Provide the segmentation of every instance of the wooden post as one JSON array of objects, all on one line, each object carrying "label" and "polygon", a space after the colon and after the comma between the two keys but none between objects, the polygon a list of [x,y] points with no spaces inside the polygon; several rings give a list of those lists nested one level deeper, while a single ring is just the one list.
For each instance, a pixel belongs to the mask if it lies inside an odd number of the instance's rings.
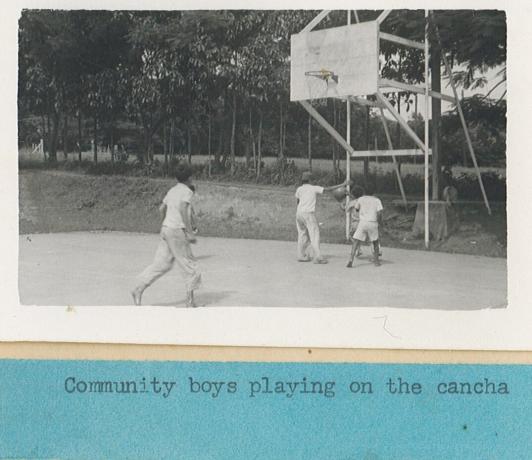
[{"label": "wooden post", "polygon": [[[401,194],[405,207],[405,209],[407,205],[407,201],[404,189],[400,172],[395,156],[392,156],[393,163],[399,186]],[[387,139],[388,147],[391,151],[393,149],[393,145],[391,137],[387,123],[385,118],[383,109],[380,107],[380,114],[385,133]]]},{"label": "wooden post", "polygon": [[429,54],[428,31],[428,10],[425,10],[425,45],[424,49],[425,67],[425,98],[424,143],[424,149],[425,153],[424,158],[424,212],[425,242],[425,246],[428,250],[429,244],[429,176],[429,157],[428,153],[429,145],[429,119],[428,121],[429,113]]},{"label": "wooden post", "polygon": [[[442,50],[441,54],[443,59],[444,64],[453,92],[457,109],[461,122],[470,154],[477,176],[483,197],[485,205],[488,211],[488,214],[491,215],[491,210],[485,190],[474,150],[465,118],[462,109],[456,86],[452,78],[452,71],[445,52]],[[440,47],[442,43],[438,27],[436,23],[434,22],[435,31]],[[433,16],[432,11],[431,14]]]}]

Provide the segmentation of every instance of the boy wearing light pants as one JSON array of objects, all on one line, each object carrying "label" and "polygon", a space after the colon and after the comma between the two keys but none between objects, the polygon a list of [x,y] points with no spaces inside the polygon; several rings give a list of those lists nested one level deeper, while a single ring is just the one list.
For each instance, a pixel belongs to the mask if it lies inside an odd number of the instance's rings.
[{"label": "boy wearing light pants", "polygon": [[336,186],[328,187],[315,186],[310,184],[311,172],[304,172],[302,175],[302,184],[296,191],[295,195],[297,200],[296,223],[298,234],[298,242],[297,246],[298,254],[298,261],[302,262],[306,262],[311,260],[307,253],[307,249],[310,244],[313,254],[313,261],[317,264],[326,264],[328,260],[321,258],[320,247],[320,232],[318,223],[315,214],[316,199],[318,194],[336,189],[345,185],[345,182]]},{"label": "boy wearing light pants", "polygon": [[143,291],[156,280],[170,270],[175,262],[179,267],[184,279],[187,293],[186,302],[186,307],[195,307],[194,298],[194,291],[201,285],[201,275],[197,267],[195,260],[191,257],[190,244],[196,241],[191,227],[190,216],[190,202],[193,192],[189,187],[192,173],[189,165],[181,164],[177,166],[175,175],[178,183],[167,193],[159,209],[163,219],[160,235],[160,240],[152,263],[139,275],[137,284],[131,294],[136,305],[140,305]]}]

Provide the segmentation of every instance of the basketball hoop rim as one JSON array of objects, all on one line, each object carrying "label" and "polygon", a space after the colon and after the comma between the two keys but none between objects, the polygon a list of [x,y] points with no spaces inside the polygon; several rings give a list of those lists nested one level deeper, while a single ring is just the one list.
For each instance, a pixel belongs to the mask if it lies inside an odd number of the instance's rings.
[{"label": "basketball hoop rim", "polygon": [[333,80],[337,81],[337,76],[333,71],[325,70],[316,70],[314,71],[307,71],[305,72],[305,76],[309,76],[319,78],[323,80],[333,79]]}]

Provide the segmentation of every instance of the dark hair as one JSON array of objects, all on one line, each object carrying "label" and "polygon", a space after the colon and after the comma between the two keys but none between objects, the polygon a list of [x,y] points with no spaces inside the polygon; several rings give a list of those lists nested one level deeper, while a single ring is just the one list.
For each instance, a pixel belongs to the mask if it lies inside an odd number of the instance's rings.
[{"label": "dark hair", "polygon": [[190,166],[184,163],[179,163],[175,168],[175,178],[180,182],[186,182],[192,175],[192,170]]},{"label": "dark hair", "polygon": [[364,188],[358,185],[355,185],[350,188],[350,193],[354,198],[358,198],[364,195],[365,193]]},{"label": "dark hair", "polygon": [[189,187],[189,188],[194,194],[196,190],[196,189],[195,185],[191,184],[187,186]]},{"label": "dark hair", "polygon": [[372,195],[375,193],[376,189],[375,184],[374,185],[373,181],[369,181],[367,182],[366,182],[364,187],[365,191],[365,195]]}]

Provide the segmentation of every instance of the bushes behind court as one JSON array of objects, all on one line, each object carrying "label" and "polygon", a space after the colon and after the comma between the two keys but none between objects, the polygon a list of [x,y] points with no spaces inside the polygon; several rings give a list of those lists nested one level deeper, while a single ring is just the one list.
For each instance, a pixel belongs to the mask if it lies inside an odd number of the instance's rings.
[{"label": "bushes behind court", "polygon": [[[210,173],[208,163],[191,164],[193,175],[196,179],[223,182],[235,182],[293,186],[299,185],[302,169],[289,160],[284,163],[277,162],[273,164],[264,165],[261,170],[260,178],[256,180],[256,172],[252,169],[246,167],[245,163],[237,163],[233,175],[228,169],[217,170],[213,167]],[[167,169],[164,164],[156,160],[150,165],[143,165],[139,163],[132,163],[103,161],[96,164],[90,161],[67,161],[55,163],[47,163],[34,161],[20,160],[19,165],[20,169],[51,169],[80,172],[91,175],[120,175],[138,177],[172,177],[172,165]],[[482,196],[476,176],[472,172],[456,175],[452,182],[457,189],[461,201],[482,201]],[[506,201],[506,178],[494,172],[484,172],[482,176],[484,184],[489,200],[502,202]],[[400,195],[395,173],[389,172],[376,174],[372,171],[369,178],[376,184],[377,194]],[[422,198],[424,189],[423,178],[414,174],[403,174],[402,179],[407,196]],[[339,177],[332,172],[326,172],[318,170],[313,173],[313,182],[326,186],[336,184],[344,180],[343,171]],[[364,184],[364,178],[361,173],[353,173],[352,177],[356,184]]]}]

